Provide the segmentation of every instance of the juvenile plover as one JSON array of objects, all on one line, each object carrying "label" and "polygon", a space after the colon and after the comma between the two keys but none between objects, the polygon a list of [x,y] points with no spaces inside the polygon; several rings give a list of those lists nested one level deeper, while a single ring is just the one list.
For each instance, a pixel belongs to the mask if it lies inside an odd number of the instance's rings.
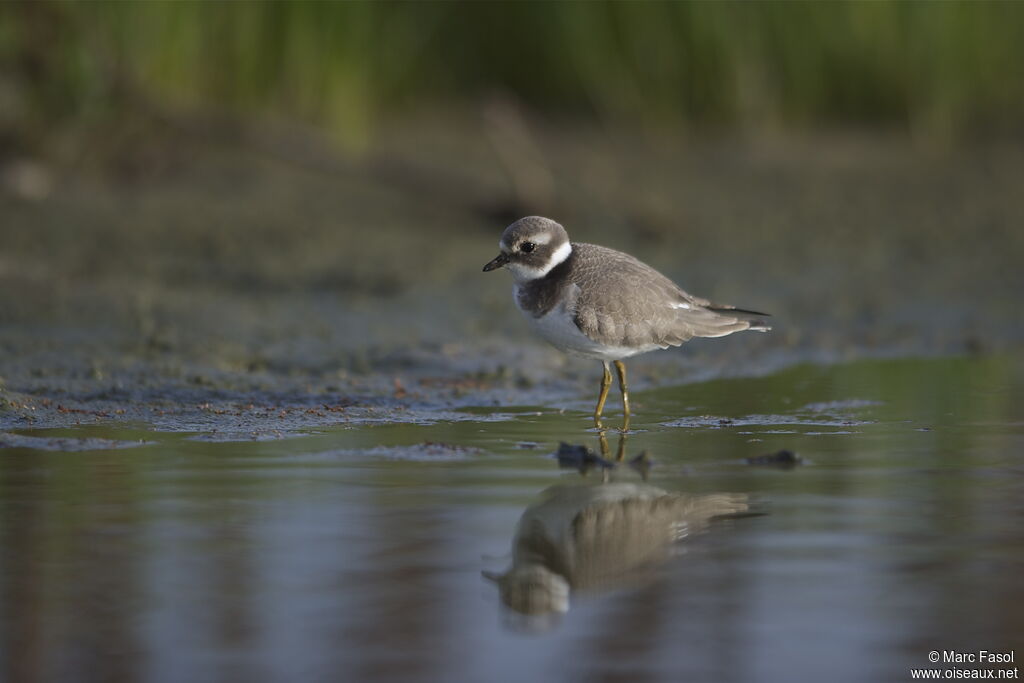
[{"label": "juvenile plover", "polygon": [[554,220],[530,215],[511,224],[504,231],[499,242],[500,254],[483,267],[484,273],[505,266],[513,275],[515,302],[539,335],[563,352],[602,361],[603,375],[594,417],[595,427],[603,429],[601,418],[611,381],[610,361],[615,364],[624,408],[623,432],[629,430],[630,411],[624,359],[642,353],[677,346],[694,337],[718,337],[745,330],[766,331],[772,329],[758,318],[767,314],[714,303],[689,294],[659,272],[626,253],[591,244],[571,242],[565,229]]}]

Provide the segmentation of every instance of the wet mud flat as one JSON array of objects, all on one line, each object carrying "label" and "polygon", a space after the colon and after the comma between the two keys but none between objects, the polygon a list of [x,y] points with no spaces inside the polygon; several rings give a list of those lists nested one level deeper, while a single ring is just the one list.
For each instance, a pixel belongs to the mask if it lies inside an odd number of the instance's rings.
[{"label": "wet mud flat", "polygon": [[629,363],[635,389],[737,375],[761,375],[801,362],[834,362],[862,357],[1005,352],[1022,348],[1024,330],[1018,302],[1024,289],[1024,195],[1017,191],[1024,174],[1024,144],[1008,138],[931,150],[885,134],[839,134],[755,140],[638,135],[526,118],[523,123],[541,156],[530,163],[545,170],[543,191],[525,189],[485,120],[469,117],[390,125],[375,145],[357,155],[340,152],[324,140],[303,132],[259,129],[227,140],[138,122],[103,159],[52,167],[46,194],[26,196],[5,184],[0,191],[0,424],[58,426],[97,419],[168,423],[167,415],[180,414],[182,429],[220,421],[223,431],[272,431],[271,415],[286,409],[285,429],[328,423],[340,407],[353,419],[400,410],[438,412],[469,405],[525,406],[575,400],[594,386],[594,365],[566,359],[533,339],[512,305],[506,273],[480,273],[503,227],[517,216],[539,212],[561,220],[574,238],[627,250],[662,270],[695,294],[773,313],[773,333],[689,342],[682,350],[647,355]]}]

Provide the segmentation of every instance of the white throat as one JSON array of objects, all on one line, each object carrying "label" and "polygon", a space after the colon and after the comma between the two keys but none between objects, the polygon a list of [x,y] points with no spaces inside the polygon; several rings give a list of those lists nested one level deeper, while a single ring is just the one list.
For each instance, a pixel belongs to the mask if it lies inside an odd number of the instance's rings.
[{"label": "white throat", "polygon": [[565,261],[571,253],[572,249],[570,242],[565,241],[554,251],[545,265],[541,267],[530,267],[522,264],[510,263],[505,266],[511,273],[515,282],[521,284],[544,277],[554,268]]}]

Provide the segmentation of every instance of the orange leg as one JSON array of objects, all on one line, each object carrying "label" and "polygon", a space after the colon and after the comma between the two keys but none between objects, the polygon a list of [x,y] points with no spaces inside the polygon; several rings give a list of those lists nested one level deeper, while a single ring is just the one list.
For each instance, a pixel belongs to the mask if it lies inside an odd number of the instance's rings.
[{"label": "orange leg", "polygon": [[607,397],[612,378],[609,366],[607,362],[603,362],[603,373],[600,392],[596,408],[594,414],[594,421],[597,429],[603,429],[601,417]]},{"label": "orange leg", "polygon": [[624,364],[619,359],[614,362],[616,368],[620,390],[622,397],[624,413],[624,420],[622,428],[623,433],[629,431],[630,417],[631,413],[629,404],[628,391],[626,376],[626,370]]}]

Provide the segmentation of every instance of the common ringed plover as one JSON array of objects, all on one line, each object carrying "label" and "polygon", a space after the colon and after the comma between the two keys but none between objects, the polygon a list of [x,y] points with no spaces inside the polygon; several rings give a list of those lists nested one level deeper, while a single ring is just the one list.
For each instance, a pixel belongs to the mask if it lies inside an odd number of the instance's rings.
[{"label": "common ringed plover", "polygon": [[624,408],[623,432],[629,430],[630,412],[624,359],[654,350],[677,346],[694,337],[719,337],[743,330],[768,331],[770,327],[758,318],[767,314],[715,303],[689,294],[662,274],[628,254],[593,244],[571,242],[565,229],[559,223],[543,217],[528,216],[506,227],[499,242],[500,253],[482,268],[486,272],[505,266],[513,275],[515,302],[538,334],[555,347],[567,353],[602,361],[604,369],[594,416],[595,427],[603,429],[601,417],[611,381],[610,361],[615,364]]}]

